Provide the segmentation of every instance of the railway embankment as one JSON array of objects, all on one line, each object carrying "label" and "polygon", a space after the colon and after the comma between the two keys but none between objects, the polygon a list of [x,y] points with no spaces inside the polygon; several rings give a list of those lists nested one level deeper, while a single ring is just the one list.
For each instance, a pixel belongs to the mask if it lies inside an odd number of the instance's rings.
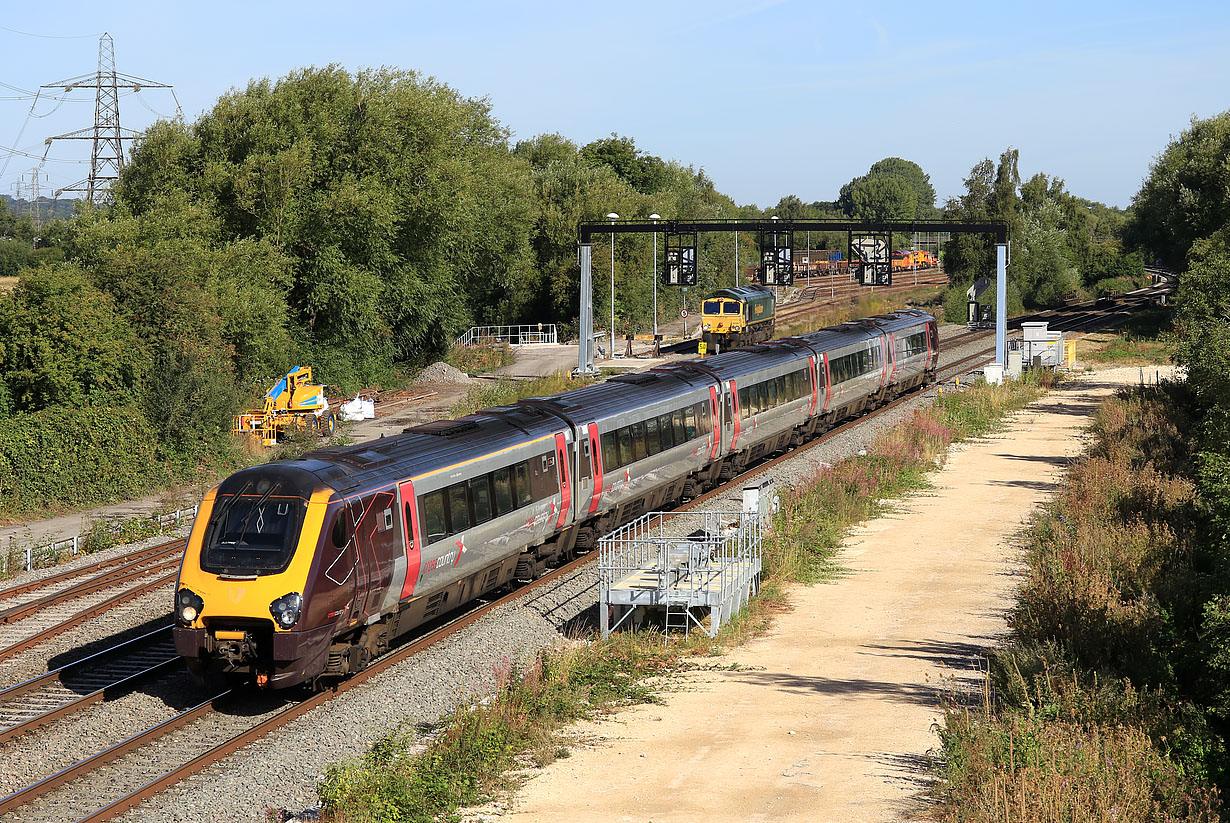
[{"label": "railway embankment", "polygon": [[[654,680],[655,689],[674,689],[715,666],[711,658],[734,642],[775,628],[775,616],[793,602],[797,582],[832,578],[838,567],[832,558],[847,527],[883,509],[885,499],[925,486],[927,476],[953,440],[983,434],[1007,411],[1018,408],[1042,392],[1038,386],[1015,384],[996,389],[983,386],[943,396],[938,402],[904,410],[870,431],[853,430],[864,442],[822,442],[823,453],[798,456],[770,470],[786,491],[776,537],[766,555],[766,583],[762,595],[716,644],[698,636],[664,651],[660,634],[648,632],[634,638],[552,650],[524,670],[520,679],[505,680],[494,701],[459,714],[420,758],[405,757],[408,738],[402,731],[382,740],[363,758],[332,770],[321,793],[341,819],[381,819],[371,802],[391,802],[407,820],[425,819],[502,785],[499,772],[510,765],[548,762],[576,742],[571,736],[564,742],[543,732],[576,716],[602,715],[614,705],[645,699],[654,693],[630,687],[639,674],[671,668],[670,676]],[[620,771],[629,767],[627,759],[608,751],[615,762],[592,767]],[[630,767],[641,770],[645,763],[638,758]],[[621,671],[624,679],[611,678],[612,669]]]},{"label": "railway embankment", "polygon": [[835,559],[845,569],[837,585],[790,587],[784,608],[766,633],[681,676],[659,705],[644,705],[570,730],[578,748],[533,776],[502,813],[510,821],[738,819],[812,820],[823,819],[895,820],[918,808],[940,751],[935,729],[945,721],[945,707],[978,701],[986,692],[985,655],[1008,636],[1014,590],[1023,572],[1018,533],[1022,527],[1061,486],[1065,469],[1087,443],[1082,430],[1093,420],[1101,402],[1120,386],[1137,382],[1137,368],[1097,372],[1065,384],[1012,417],[1003,430],[956,448],[929,488],[850,532]]}]

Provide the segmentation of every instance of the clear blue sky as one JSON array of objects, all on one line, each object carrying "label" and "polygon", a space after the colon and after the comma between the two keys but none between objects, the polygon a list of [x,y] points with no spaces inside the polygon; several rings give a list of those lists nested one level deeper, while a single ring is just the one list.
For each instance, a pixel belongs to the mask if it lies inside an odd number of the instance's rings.
[{"label": "clear blue sky", "polygon": [[[942,198],[958,193],[972,164],[1011,145],[1020,150],[1023,178],[1041,170],[1062,178],[1074,194],[1126,207],[1157,153],[1196,116],[1207,117],[1230,108],[1230,5],[1223,2],[842,3],[795,0],[577,3],[365,2],[88,3],[66,0],[54,4],[9,2],[0,24],[0,81],[25,90],[95,69],[98,33],[114,36],[119,71],[173,84],[186,116],[193,120],[223,93],[260,76],[279,77],[298,67],[336,63],[351,69],[387,65],[424,71],[470,96],[489,96],[495,115],[520,138],[557,131],[581,144],[616,131],[650,153],[702,167],[735,201],[766,206],[791,193],[808,201],[834,199],[840,186],[884,156],[901,156],[921,164]],[[42,155],[44,137],[93,124],[92,97],[77,91],[79,102],[42,101],[28,120],[29,99],[0,99],[0,145]],[[140,101],[162,113],[174,111],[167,94],[150,90],[120,101],[123,125],[140,129],[155,117]],[[53,187],[85,177],[88,166],[49,162],[44,168]],[[0,191],[12,195],[12,183],[38,161],[16,155],[0,175]],[[53,144],[51,158],[88,158],[87,142]],[[20,35],[5,28],[65,39],[50,39]],[[0,98],[22,97],[1,86]]]}]

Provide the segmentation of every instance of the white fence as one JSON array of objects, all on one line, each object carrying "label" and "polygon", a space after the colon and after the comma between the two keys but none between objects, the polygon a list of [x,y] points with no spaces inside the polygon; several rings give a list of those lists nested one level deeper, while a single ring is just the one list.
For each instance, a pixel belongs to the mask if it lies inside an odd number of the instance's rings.
[{"label": "white fence", "polygon": [[493,326],[473,327],[456,341],[455,345],[471,346],[505,342],[511,346],[541,344],[554,344],[558,342],[556,324],[537,324],[535,325]]},{"label": "white fence", "polygon": [[[75,556],[79,554],[85,541],[83,534],[38,545],[30,545],[20,549],[15,546],[15,539],[10,538],[10,546],[0,557],[0,576],[8,576],[11,571],[30,571],[57,563],[64,555]],[[168,513],[155,515],[147,519],[160,533],[179,527],[185,520],[195,516],[197,509],[193,506]],[[122,528],[117,522],[107,525],[113,533],[118,533]]]}]

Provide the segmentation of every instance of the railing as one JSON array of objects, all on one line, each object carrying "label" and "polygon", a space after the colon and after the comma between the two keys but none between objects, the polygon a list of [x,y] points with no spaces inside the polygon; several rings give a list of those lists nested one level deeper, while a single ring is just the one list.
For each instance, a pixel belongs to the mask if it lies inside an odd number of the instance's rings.
[{"label": "railing", "polygon": [[481,326],[472,328],[456,340],[455,345],[470,346],[498,343],[506,343],[511,346],[519,345],[554,344],[558,342],[556,324],[537,324],[532,325],[498,326]]},{"label": "railing", "polygon": [[[67,554],[74,557],[79,554],[85,541],[85,535],[77,535],[72,537],[53,541],[39,545],[29,545],[23,548],[16,547],[16,538],[10,538],[10,545],[7,551],[0,555],[0,577],[7,577],[11,572],[30,571],[57,563]],[[195,506],[181,509],[165,514],[157,514],[147,519],[160,532],[179,527],[185,519],[195,516],[197,510]],[[117,523],[113,523],[106,526],[112,533],[119,533],[123,527]]]},{"label": "railing", "polygon": [[[712,635],[747,594],[753,579],[758,579],[761,567],[763,534],[768,520],[756,512],[703,511],[697,512],[648,513],[600,539],[598,568],[601,605],[618,603],[663,606],[668,609],[668,627],[670,610],[709,607],[713,616],[708,630]],[[638,581],[648,599],[620,590],[631,580]],[[620,617],[613,626],[603,625],[604,635],[624,621]]]}]

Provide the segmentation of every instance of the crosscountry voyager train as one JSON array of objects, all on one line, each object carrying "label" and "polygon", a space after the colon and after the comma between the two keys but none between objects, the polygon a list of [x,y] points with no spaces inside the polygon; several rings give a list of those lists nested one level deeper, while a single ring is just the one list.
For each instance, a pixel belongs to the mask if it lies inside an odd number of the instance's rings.
[{"label": "crosscountry voyager train", "polygon": [[595,546],[599,537],[646,512],[675,506],[732,477],[753,462],[827,430],[841,421],[933,380],[938,358],[938,332],[933,316],[909,309],[697,360],[681,361],[566,392],[409,428],[401,434],[241,470],[204,496],[180,568],[174,603],[176,648],[195,677],[246,678],[267,689],[320,684],[360,670],[402,633],[493,589],[542,575],[548,567]]}]

